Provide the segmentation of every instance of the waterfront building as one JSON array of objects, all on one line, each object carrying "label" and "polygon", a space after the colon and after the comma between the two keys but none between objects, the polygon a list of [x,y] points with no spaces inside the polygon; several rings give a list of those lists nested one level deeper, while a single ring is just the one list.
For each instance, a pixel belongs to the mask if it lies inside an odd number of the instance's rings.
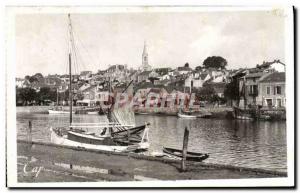
[{"label": "waterfront building", "polygon": [[240,96],[241,96],[239,105],[240,107],[244,107],[250,105],[257,105],[258,100],[259,100],[258,96],[259,86],[259,81],[263,79],[264,77],[268,75],[268,74],[256,69],[249,69],[251,70],[246,70],[246,75],[240,78],[239,81]]},{"label": "waterfront building", "polygon": [[261,65],[257,65],[256,68],[248,69],[244,70],[245,75],[239,78],[240,103],[239,104],[240,107],[256,105],[260,105],[264,107],[280,107],[285,106],[285,91],[284,93],[285,85],[285,65],[278,60],[274,60],[273,62],[265,62]]},{"label": "waterfront building", "polygon": [[[100,105],[102,101],[103,103],[107,102],[109,97],[109,93],[107,88],[101,85],[93,85],[79,91],[83,95],[83,99],[76,102],[77,105],[86,106],[93,106]],[[82,89],[82,87],[80,88]]]},{"label": "waterfront building", "polygon": [[259,93],[257,98],[259,99],[258,104],[260,104],[264,107],[272,108],[273,107],[278,108],[285,107],[286,105],[285,84],[285,72],[274,72],[265,77],[259,81]]}]

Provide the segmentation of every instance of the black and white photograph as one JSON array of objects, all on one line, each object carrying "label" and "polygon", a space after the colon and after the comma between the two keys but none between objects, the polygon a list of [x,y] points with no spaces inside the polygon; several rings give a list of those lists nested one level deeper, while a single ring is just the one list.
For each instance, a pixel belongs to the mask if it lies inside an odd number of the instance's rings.
[{"label": "black and white photograph", "polygon": [[278,7],[158,6],[40,7],[6,7],[6,129],[7,187],[25,187],[159,187],[292,187],[294,183],[294,76],[293,7]]}]

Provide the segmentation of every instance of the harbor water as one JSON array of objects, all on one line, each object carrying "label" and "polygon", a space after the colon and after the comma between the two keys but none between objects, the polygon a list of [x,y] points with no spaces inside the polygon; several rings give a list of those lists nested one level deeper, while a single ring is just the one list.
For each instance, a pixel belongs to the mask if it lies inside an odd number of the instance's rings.
[{"label": "harbor water", "polygon": [[[268,122],[270,121],[251,121],[218,119],[182,119],[175,116],[136,115],[136,124],[139,125],[149,122],[151,123],[149,134],[151,144],[149,152],[161,152],[163,146],[181,149],[183,137],[184,129],[187,126],[190,130],[188,149],[190,151],[209,153],[210,157],[204,162],[223,164],[246,167],[267,169],[286,172],[287,168],[286,122],[282,121]],[[28,121],[32,120],[32,138],[36,141],[50,142],[50,127],[60,127],[69,125],[69,116],[64,114],[60,115],[51,115],[36,111],[32,112],[24,107],[17,107],[17,139],[25,139],[27,134],[26,129],[28,126]],[[101,122],[106,121],[106,117],[97,115],[73,115],[74,122]]]}]

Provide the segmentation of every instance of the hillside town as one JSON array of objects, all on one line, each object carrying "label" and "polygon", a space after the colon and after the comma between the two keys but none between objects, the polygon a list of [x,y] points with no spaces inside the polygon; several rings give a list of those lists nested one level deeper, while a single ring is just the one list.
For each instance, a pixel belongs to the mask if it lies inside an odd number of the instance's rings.
[{"label": "hillside town", "polygon": [[[293,111],[288,107],[293,103],[292,90],[288,90],[290,81],[286,81],[286,73],[293,69],[286,43],[291,41],[285,37],[287,17],[278,16],[274,8],[253,10],[223,10],[219,8],[211,11],[189,7],[183,9],[176,7],[160,11],[159,7],[152,10],[151,6],[142,8],[126,7],[122,10],[110,8],[88,13],[86,7],[81,14],[78,8],[57,13],[52,9],[39,9],[32,14],[16,14],[9,23],[15,24],[10,31],[17,35],[8,39],[7,56],[14,57],[7,60],[9,66],[7,74],[14,77],[8,77],[6,98],[7,136],[8,173],[15,174],[7,182],[29,186],[36,184],[40,187],[43,182],[59,182],[62,187],[68,182],[94,182],[95,186],[107,187],[105,183],[112,181],[132,182],[174,181],[176,187],[181,187],[177,184],[183,179],[185,187],[190,180],[197,186],[199,180],[230,179],[239,185],[239,179],[277,178],[280,180],[291,176],[290,168],[293,157],[288,140],[293,133]],[[283,8],[282,15],[288,13]],[[258,186],[251,182],[249,186]]]},{"label": "hillside town", "polygon": [[[137,93],[146,98],[150,93],[158,94],[161,98],[170,96],[185,95],[189,96],[190,93],[194,93],[197,101],[204,106],[209,105],[214,107],[223,106],[228,106],[247,107],[255,105],[270,108],[284,108],[286,104],[285,89],[285,64],[278,60],[257,64],[255,68],[226,69],[227,62],[224,58],[217,56],[208,57],[204,62],[202,66],[198,66],[194,69],[187,63],[176,68],[153,68],[148,62],[148,57],[147,48],[145,44],[142,54],[142,64],[139,69],[132,69],[126,64],[121,64],[109,65],[106,70],[98,70],[95,74],[91,71],[82,71],[78,74],[72,75],[73,81],[74,105],[91,107],[99,105],[103,102],[108,101],[108,87],[107,82],[110,81],[115,92],[121,92],[127,87],[129,83],[133,83],[133,91],[135,95]],[[17,105],[67,105],[69,100],[68,96],[69,74],[55,74],[43,76],[40,72],[36,74],[22,78],[16,78],[16,84],[17,94],[16,101]]]}]

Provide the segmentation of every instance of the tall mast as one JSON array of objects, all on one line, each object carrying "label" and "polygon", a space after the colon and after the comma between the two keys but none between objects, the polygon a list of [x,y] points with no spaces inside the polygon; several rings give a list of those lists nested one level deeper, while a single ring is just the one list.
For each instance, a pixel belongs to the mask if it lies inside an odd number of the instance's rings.
[{"label": "tall mast", "polygon": [[111,103],[111,105],[108,109],[108,121],[111,122],[112,122],[112,114],[111,116],[112,107],[113,103],[112,105],[111,91],[112,93],[111,84],[111,80],[109,76],[109,88],[108,86],[109,94],[109,103]]},{"label": "tall mast", "polygon": [[68,14],[69,24],[69,33],[70,37],[69,48],[69,83],[70,81],[69,86],[69,97],[70,105],[69,103],[70,109],[70,124],[72,124],[72,106],[73,100],[72,93],[73,95],[72,90],[72,74],[71,61],[71,57],[72,41],[72,30],[70,14]]},{"label": "tall mast", "polygon": [[58,102],[59,104],[58,93],[58,87],[56,91],[57,98],[56,102],[57,101],[56,107],[57,106],[58,107],[59,106]]}]

